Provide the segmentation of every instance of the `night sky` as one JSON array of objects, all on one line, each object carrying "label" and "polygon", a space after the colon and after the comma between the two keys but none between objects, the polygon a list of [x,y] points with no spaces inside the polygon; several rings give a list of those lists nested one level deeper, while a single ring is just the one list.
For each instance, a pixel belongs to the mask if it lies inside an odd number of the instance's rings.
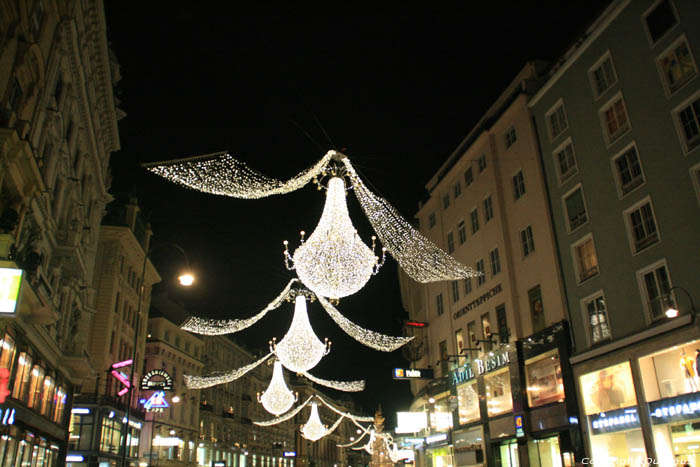
[{"label": "night sky", "polygon": [[[268,176],[287,179],[318,160],[333,147],[347,154],[367,184],[410,220],[426,195],[425,184],[529,59],[553,60],[564,53],[609,1],[580,0],[548,2],[469,2],[469,11],[424,12],[407,16],[338,17],[304,16],[237,16],[232,7],[219,11],[223,4],[105,1],[109,40],[119,62],[123,78],[116,91],[127,117],[119,122],[122,150],[112,155],[112,193],[135,193],[154,230],[153,244],[173,241],[184,248],[198,274],[198,287],[180,294],[194,315],[224,318],[251,317],[271,301],[294,275],[284,268],[282,240],[289,240],[291,250],[299,244],[299,230],[314,231],[326,197],[312,185],[287,195],[257,200],[242,200],[203,194],[174,185],[146,172],[139,164],[226,150]],[[398,352],[387,354],[368,349],[344,334],[316,303],[309,306],[310,319],[317,335],[333,340],[332,351],[310,372],[322,378],[348,380],[367,379],[367,389],[355,399],[370,414],[381,403],[389,428],[395,424],[395,410],[406,410],[411,399],[408,383],[391,380],[391,367],[407,365]],[[338,309],[357,324],[386,334],[401,335],[400,321],[405,317],[400,301],[396,263],[390,259],[359,293],[341,300]],[[270,337],[282,338],[291,320],[293,304],[286,304],[234,338],[252,348],[265,348]],[[152,259],[168,284],[180,259],[177,252],[163,250]],[[348,199],[352,221],[367,244],[372,234],[353,194]]]}]

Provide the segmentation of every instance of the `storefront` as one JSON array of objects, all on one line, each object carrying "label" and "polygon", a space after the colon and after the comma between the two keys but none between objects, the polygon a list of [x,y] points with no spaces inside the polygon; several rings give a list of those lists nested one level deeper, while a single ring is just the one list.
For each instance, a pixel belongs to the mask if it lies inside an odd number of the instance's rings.
[{"label": "storefront", "polygon": [[649,457],[659,465],[682,466],[687,464],[694,467],[700,465],[700,343],[697,329],[692,328],[682,329],[621,349],[612,357],[579,364],[575,370],[578,376],[581,403],[586,416],[584,429],[591,459],[599,466],[629,465],[634,466],[647,465]]},{"label": "storefront", "polygon": [[441,433],[436,433],[425,438],[425,453],[426,467],[454,467],[455,465],[453,455],[453,451],[449,432],[445,432]]}]

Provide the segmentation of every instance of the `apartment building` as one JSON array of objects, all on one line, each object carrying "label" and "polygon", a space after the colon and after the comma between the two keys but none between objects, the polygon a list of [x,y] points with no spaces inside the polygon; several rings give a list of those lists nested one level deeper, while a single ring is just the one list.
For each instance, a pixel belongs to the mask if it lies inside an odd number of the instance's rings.
[{"label": "apartment building", "polygon": [[[529,102],[541,144],[543,161],[576,349],[572,359],[587,455],[604,464],[612,459],[627,459],[630,465],[639,465],[646,458],[654,458],[661,465],[697,465],[700,461],[700,416],[697,409],[699,339],[695,303],[700,303],[700,256],[697,245],[700,222],[700,86],[697,57],[700,52],[700,4],[682,0],[642,0],[638,1],[614,1],[557,64],[546,83]],[[666,313],[672,307],[681,313]]]}]

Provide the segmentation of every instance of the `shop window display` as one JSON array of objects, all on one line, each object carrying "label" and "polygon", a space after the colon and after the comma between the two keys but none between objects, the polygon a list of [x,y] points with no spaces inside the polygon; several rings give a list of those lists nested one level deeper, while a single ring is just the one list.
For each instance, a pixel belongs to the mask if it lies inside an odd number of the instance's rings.
[{"label": "shop window display", "polygon": [[528,450],[530,465],[530,467],[562,467],[562,461],[560,452],[559,439],[557,435],[549,438],[540,439],[536,439],[528,442]]},{"label": "shop window display", "polygon": [[563,402],[565,397],[561,368],[558,350],[555,349],[551,351],[533,358],[525,362],[527,383],[527,388],[528,402],[530,407],[536,407],[555,402]]},{"label": "shop window display", "polygon": [[472,381],[463,384],[457,387],[459,421],[459,424],[465,424],[477,420],[481,418],[479,403],[479,399],[477,383],[476,381]]},{"label": "shop window display", "polygon": [[484,378],[486,387],[486,393],[488,416],[491,417],[512,411],[512,399],[510,381],[510,373],[508,367],[490,374]]},{"label": "shop window display", "polygon": [[456,465],[462,467],[480,467],[486,465],[484,451],[484,435],[482,426],[477,426],[453,435],[453,446]]},{"label": "shop window display", "polygon": [[700,341],[695,341],[640,358],[639,361],[643,384],[647,401],[651,401],[700,391],[700,380],[699,376],[700,364]]},{"label": "shop window display", "polygon": [[431,427],[438,431],[446,431],[452,428],[452,414],[448,407],[448,402],[449,392],[446,392],[439,395],[435,396],[436,401],[434,405],[433,410],[430,414]]},{"label": "shop window display", "polygon": [[636,406],[637,402],[629,362],[625,362],[580,376],[580,386],[589,427],[592,460],[596,465],[611,466],[618,465],[641,466],[646,462],[646,452]]}]

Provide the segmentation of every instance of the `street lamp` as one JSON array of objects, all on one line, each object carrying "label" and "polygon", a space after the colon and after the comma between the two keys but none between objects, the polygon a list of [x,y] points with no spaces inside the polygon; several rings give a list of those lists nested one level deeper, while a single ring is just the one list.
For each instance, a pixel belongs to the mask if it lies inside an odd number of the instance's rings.
[{"label": "street lamp", "polygon": [[676,318],[680,313],[678,308],[673,299],[672,291],[676,289],[683,291],[689,299],[691,307],[691,320],[694,322],[696,318],[697,311],[694,304],[692,297],[688,291],[684,288],[679,286],[674,286],[669,289],[664,298],[667,304],[668,304],[665,313],[666,317],[671,318]]},{"label": "street lamp", "polygon": [[131,407],[133,396],[134,380],[133,382],[134,370],[137,364],[137,352],[139,340],[139,336],[140,322],[143,298],[145,287],[144,283],[147,263],[149,258],[153,252],[163,247],[172,247],[179,251],[184,257],[186,268],[178,278],[180,285],[189,287],[194,283],[195,279],[190,267],[188,258],[184,250],[178,245],[171,242],[163,242],[149,249],[144,256],[139,284],[138,301],[135,320],[133,349],[132,356],[132,365],[130,366],[129,381],[129,389],[126,407],[126,414],[122,431],[122,467],[128,467],[127,455],[131,447],[128,441],[129,426]]}]

